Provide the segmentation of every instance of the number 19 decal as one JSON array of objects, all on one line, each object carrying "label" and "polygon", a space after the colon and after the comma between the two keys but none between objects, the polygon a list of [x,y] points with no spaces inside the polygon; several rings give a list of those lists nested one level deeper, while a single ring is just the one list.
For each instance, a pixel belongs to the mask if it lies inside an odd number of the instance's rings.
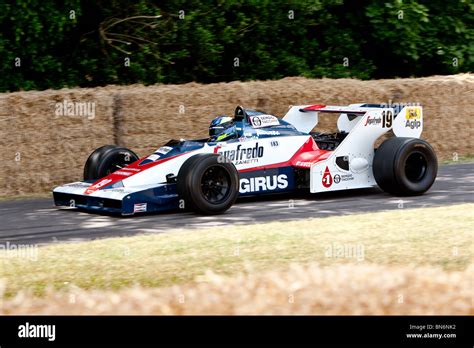
[{"label": "number 19 decal", "polygon": [[385,128],[390,128],[392,125],[393,115],[392,111],[388,110],[384,110],[383,112],[382,110],[382,127]]}]

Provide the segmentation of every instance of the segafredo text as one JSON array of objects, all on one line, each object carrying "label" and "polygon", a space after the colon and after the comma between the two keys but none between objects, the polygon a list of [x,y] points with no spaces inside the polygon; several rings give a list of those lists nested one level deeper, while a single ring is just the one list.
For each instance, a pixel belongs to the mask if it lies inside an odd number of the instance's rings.
[{"label": "segafredo text", "polygon": [[257,163],[259,158],[263,157],[264,151],[264,147],[259,145],[258,141],[253,147],[243,147],[241,144],[237,145],[236,149],[222,150],[218,151],[218,153],[228,160],[232,161],[235,165],[244,164]]}]

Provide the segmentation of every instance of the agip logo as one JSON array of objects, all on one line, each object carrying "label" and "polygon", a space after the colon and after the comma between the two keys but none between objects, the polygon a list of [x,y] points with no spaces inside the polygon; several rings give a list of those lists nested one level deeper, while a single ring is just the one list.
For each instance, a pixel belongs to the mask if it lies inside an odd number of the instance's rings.
[{"label": "agip logo", "polygon": [[406,117],[406,122],[405,127],[407,128],[414,129],[418,129],[421,125],[421,108],[417,107],[407,107],[406,110],[406,114],[405,119]]},{"label": "agip logo", "polygon": [[414,119],[418,119],[418,121],[421,117],[421,112],[420,108],[416,107],[407,107],[406,110],[406,119],[409,120]]},{"label": "agip logo", "polygon": [[325,188],[329,188],[332,184],[333,183],[333,179],[328,167],[327,165],[326,168],[322,178],[322,184]]}]

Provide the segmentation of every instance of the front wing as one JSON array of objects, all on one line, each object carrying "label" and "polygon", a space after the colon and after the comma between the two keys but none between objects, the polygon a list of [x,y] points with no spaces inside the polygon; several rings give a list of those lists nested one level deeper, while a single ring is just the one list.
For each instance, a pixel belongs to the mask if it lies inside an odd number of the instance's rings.
[{"label": "front wing", "polygon": [[53,191],[53,197],[56,206],[66,206],[79,208],[92,211],[115,213],[123,215],[131,215],[138,213],[168,211],[179,208],[179,199],[176,190],[176,184],[172,183],[149,185],[130,188],[118,188],[104,189],[96,191],[91,194],[84,194],[85,190],[92,184],[84,182],[77,182],[57,187]]}]

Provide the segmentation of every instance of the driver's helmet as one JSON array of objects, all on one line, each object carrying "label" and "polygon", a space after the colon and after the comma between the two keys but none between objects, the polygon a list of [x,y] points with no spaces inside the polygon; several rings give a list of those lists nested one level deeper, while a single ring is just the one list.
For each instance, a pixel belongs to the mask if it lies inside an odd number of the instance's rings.
[{"label": "driver's helmet", "polygon": [[212,120],[209,129],[209,135],[213,141],[223,141],[237,137],[237,131],[232,117],[224,116],[219,116]]}]

